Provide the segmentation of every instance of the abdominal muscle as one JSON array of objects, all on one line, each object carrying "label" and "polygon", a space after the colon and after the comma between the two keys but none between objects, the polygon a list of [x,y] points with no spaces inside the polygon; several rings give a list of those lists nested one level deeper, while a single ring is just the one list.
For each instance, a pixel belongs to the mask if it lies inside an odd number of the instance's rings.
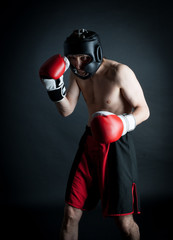
[{"label": "abdominal muscle", "polygon": [[115,87],[114,89],[109,92],[108,90],[106,95],[105,93],[100,92],[100,94],[98,89],[97,94],[91,93],[91,91],[89,90],[83,92],[83,96],[87,106],[88,110],[89,117],[88,120],[88,126],[90,126],[90,121],[91,123],[93,113],[94,113],[98,111],[107,111],[113,113],[117,115],[124,114],[124,113],[128,114],[132,112],[132,108],[123,96],[119,88]]},{"label": "abdominal muscle", "polygon": [[98,111],[107,111],[113,113],[117,115],[124,114],[124,113],[129,114],[133,111],[132,110],[131,106],[128,105],[124,106],[125,105],[120,106],[116,105],[117,104],[110,106],[112,105],[106,104],[102,105],[98,106],[98,105],[93,104],[91,105],[86,106],[88,107],[89,118],[88,119],[88,126],[90,126],[90,121],[91,123],[93,113],[94,113]]}]

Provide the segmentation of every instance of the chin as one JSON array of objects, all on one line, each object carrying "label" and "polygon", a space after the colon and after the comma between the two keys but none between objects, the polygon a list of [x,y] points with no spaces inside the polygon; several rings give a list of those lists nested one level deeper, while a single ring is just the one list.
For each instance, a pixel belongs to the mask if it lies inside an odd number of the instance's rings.
[{"label": "chin", "polygon": [[78,72],[78,73],[81,77],[85,77],[89,75],[89,73],[83,72]]}]

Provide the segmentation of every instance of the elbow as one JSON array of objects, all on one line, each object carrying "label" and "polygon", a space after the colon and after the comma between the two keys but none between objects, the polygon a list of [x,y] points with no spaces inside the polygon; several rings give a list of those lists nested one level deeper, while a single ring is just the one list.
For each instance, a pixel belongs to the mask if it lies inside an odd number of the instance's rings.
[{"label": "elbow", "polygon": [[61,116],[66,117],[70,116],[72,113],[73,112],[69,113],[65,113],[61,114]]},{"label": "elbow", "polygon": [[148,105],[147,107],[146,105],[145,109],[144,113],[145,111],[144,117],[144,121],[147,121],[145,120],[149,119],[150,115],[150,111]]},{"label": "elbow", "polygon": [[147,115],[146,113],[147,117],[146,119],[148,119],[150,116],[150,110],[147,106]]},{"label": "elbow", "polygon": [[63,111],[59,110],[60,115],[63,117],[67,117],[71,115],[73,111]]},{"label": "elbow", "polygon": [[67,116],[71,115],[74,110],[73,106],[72,108],[69,104],[67,105],[68,104],[65,105],[61,105],[63,104],[56,103],[56,107],[59,113],[62,117],[69,117]]},{"label": "elbow", "polygon": [[136,120],[136,125],[138,125],[147,120],[150,116],[150,111],[147,105],[143,106],[141,106],[136,108],[134,112],[134,116],[137,118],[135,118]]}]

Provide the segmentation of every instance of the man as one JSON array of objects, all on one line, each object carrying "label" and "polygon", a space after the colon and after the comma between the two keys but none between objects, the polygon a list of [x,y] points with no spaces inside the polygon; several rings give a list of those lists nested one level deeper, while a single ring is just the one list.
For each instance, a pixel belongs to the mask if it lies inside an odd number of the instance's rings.
[{"label": "man", "polygon": [[[133,218],[133,213],[140,213],[139,198],[137,178],[137,166],[135,152],[132,139],[131,132],[138,125],[149,118],[149,110],[141,87],[132,70],[127,66],[118,62],[103,58],[101,44],[98,35],[94,32],[83,29],[79,29],[74,31],[66,40],[64,44],[64,59],[59,55],[55,55],[42,65],[40,72],[40,77],[48,92],[50,99],[55,102],[57,108],[61,115],[65,117],[72,113],[78,101],[81,92],[88,107],[89,118],[85,132],[80,142],[78,151],[75,158],[69,177],[66,193],[64,215],[61,232],[60,240],[74,240],[78,239],[78,225],[84,210],[89,210],[95,208],[100,198],[104,217],[110,216],[114,219],[121,232],[124,239],[140,240],[139,228]],[[69,61],[71,70],[67,93],[63,80],[63,73],[69,68]]]}]

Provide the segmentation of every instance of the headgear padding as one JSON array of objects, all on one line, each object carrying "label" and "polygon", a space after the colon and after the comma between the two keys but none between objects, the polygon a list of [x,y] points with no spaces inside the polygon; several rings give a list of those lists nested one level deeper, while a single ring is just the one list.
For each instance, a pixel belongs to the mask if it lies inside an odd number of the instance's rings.
[{"label": "headgear padding", "polygon": [[102,49],[99,37],[95,32],[83,29],[78,29],[80,30],[75,30],[66,40],[64,43],[64,54],[65,56],[72,55],[77,55],[81,54],[88,55],[93,59],[82,69],[88,74],[86,76],[82,76],[78,74],[77,70],[71,63],[70,67],[74,74],[76,74],[79,78],[86,79],[91,77],[97,70],[100,66],[102,62],[103,57],[102,56]]}]

